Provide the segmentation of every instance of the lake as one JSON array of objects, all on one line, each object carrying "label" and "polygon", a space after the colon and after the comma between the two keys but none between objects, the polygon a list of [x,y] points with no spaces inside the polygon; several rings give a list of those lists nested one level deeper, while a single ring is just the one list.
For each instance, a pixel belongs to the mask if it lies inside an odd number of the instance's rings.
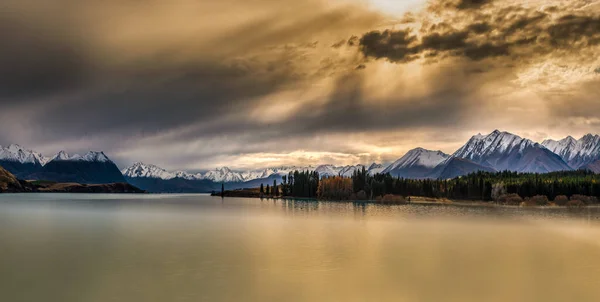
[{"label": "lake", "polygon": [[462,301],[600,301],[600,213],[597,208],[579,210],[430,206],[384,206],[359,204],[213,197],[206,195],[0,194],[0,301],[102,302],[117,301]]}]

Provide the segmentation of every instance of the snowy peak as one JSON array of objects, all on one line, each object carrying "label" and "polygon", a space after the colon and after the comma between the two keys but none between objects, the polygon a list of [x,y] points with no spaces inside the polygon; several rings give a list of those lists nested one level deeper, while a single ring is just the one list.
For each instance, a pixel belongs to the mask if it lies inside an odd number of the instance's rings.
[{"label": "snowy peak", "polygon": [[110,162],[110,159],[106,156],[104,152],[100,151],[101,152],[90,151],[89,152],[85,154],[82,158],[84,161],[97,162]]},{"label": "snowy peak", "polygon": [[435,167],[444,161],[449,158],[449,155],[444,153],[440,151],[436,151],[428,150],[421,148],[416,148],[408,152],[402,157],[388,167],[383,171],[384,173],[391,172],[391,171],[419,166],[430,168],[434,168]]},{"label": "snowy peak", "polygon": [[381,174],[386,167],[384,165],[375,163],[372,163],[368,168],[367,170],[369,175]]},{"label": "snowy peak", "polygon": [[349,166],[341,167],[341,168],[338,174],[340,176],[348,177],[352,177],[356,170],[357,171],[361,171],[364,167],[365,169],[367,168],[363,165],[359,165],[361,164],[353,166]]},{"label": "snowy peak", "polygon": [[292,166],[288,167],[271,168],[241,172],[234,171],[227,167],[218,168],[204,173],[199,173],[193,174],[183,171],[171,172],[156,166],[138,162],[127,168],[121,171],[124,176],[131,178],[155,178],[167,180],[176,178],[180,178],[190,180],[209,180],[215,182],[244,182],[272,177],[280,177],[285,176],[296,171],[317,171],[321,177],[328,177],[341,175],[349,177],[353,175],[355,171],[365,169],[372,174],[380,173],[384,167],[379,164],[372,164],[367,170],[364,165],[346,166],[337,167],[332,165],[322,165],[315,168],[311,166],[301,167]]},{"label": "snowy peak", "polygon": [[535,145],[537,144],[528,139],[524,139],[516,135],[507,132],[503,132],[496,130],[487,135],[483,135],[479,134],[474,136],[462,147],[453,154],[453,157],[463,158],[477,161],[483,157],[510,152],[523,152],[524,149]]},{"label": "snowy peak", "polygon": [[16,144],[12,144],[5,148],[0,146],[0,160],[15,162],[24,164],[45,165],[47,162],[49,160],[39,153],[26,149]]},{"label": "snowy peak", "polygon": [[557,154],[573,168],[577,169],[589,164],[599,159],[600,159],[600,136],[591,134],[588,134],[577,140],[570,136],[561,140],[557,141],[549,139],[544,141],[542,145],[551,151]]},{"label": "snowy peak", "polygon": [[320,165],[314,170],[319,173],[320,177],[330,177],[339,175],[339,173],[341,169],[340,167],[336,167],[333,165]]},{"label": "snowy peak", "polygon": [[58,161],[63,160],[69,160],[71,157],[68,153],[64,151],[61,151],[55,155],[52,159],[53,161],[56,160]]},{"label": "snowy peak", "polygon": [[571,136],[569,136],[561,140],[557,141],[551,139],[543,140],[542,145],[554,153],[560,156],[564,159],[564,158],[568,158],[571,153],[575,150],[578,141]]},{"label": "snowy peak", "polygon": [[143,178],[141,177],[162,179],[166,180],[176,178],[174,174],[154,165],[147,165],[141,162],[137,162],[131,166],[121,171],[124,176],[132,178]]},{"label": "snowy peak", "polygon": [[215,170],[206,172],[201,178],[206,179],[216,182],[243,182],[244,179],[241,173],[231,171],[228,167],[222,167]]},{"label": "snowy peak", "polygon": [[498,171],[508,170],[517,172],[542,173],[557,171],[571,170],[568,164],[558,155],[543,146],[532,141],[507,132],[502,132],[497,130],[487,135],[478,135],[474,136],[462,147],[453,154],[453,157],[467,159],[484,166],[490,167]]},{"label": "snowy peak", "polygon": [[417,148],[407,152],[407,153],[382,171],[382,173],[389,173],[393,176],[397,177],[422,179],[423,178],[427,178],[434,169],[436,167],[449,158],[449,155],[439,151],[434,151],[421,148]]},{"label": "snowy peak", "polygon": [[109,158],[102,152],[90,151],[82,156],[78,154],[73,155],[69,155],[66,151],[61,151],[55,155],[50,161],[75,161],[98,162],[111,162]]}]

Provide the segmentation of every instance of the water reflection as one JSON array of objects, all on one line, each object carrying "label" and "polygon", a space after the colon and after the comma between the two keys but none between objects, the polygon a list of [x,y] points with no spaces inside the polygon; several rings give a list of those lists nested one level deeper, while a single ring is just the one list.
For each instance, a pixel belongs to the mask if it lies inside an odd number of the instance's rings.
[{"label": "water reflection", "polygon": [[126,196],[104,195],[0,195],[0,301],[371,301],[600,301],[599,281],[600,269],[599,214],[597,208],[578,210],[427,206],[383,206],[359,203],[332,203],[303,200],[289,200],[224,198],[200,195]]}]

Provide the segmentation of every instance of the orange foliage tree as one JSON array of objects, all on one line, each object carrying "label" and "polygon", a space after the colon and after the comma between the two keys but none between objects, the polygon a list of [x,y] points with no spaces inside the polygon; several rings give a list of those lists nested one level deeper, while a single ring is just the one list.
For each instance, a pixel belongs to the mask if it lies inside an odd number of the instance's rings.
[{"label": "orange foliage tree", "polygon": [[351,178],[346,178],[337,176],[335,177],[325,178],[320,181],[317,192],[317,196],[322,199],[329,200],[349,200],[353,194],[353,182]]}]

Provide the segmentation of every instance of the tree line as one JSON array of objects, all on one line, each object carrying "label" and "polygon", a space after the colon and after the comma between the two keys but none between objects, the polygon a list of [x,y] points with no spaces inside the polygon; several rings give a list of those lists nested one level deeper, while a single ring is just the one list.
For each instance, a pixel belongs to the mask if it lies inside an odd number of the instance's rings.
[{"label": "tree line", "polygon": [[417,196],[435,198],[445,198],[459,200],[468,200],[497,201],[501,195],[516,195],[523,199],[544,196],[549,200],[555,200],[558,196],[561,201],[566,197],[570,198],[575,195],[578,199],[582,196],[600,197],[600,176],[590,171],[573,171],[555,172],[543,174],[527,173],[520,173],[508,171],[500,172],[478,172],[451,179],[410,179],[393,176],[389,174],[380,174],[370,175],[365,168],[355,171],[351,177],[338,176],[321,178],[316,171],[294,171],[283,177],[281,185],[274,182],[272,186],[267,186],[266,191],[261,185],[261,193],[271,196],[284,196],[329,199],[333,200],[366,199],[373,200],[387,195],[410,196]]}]

